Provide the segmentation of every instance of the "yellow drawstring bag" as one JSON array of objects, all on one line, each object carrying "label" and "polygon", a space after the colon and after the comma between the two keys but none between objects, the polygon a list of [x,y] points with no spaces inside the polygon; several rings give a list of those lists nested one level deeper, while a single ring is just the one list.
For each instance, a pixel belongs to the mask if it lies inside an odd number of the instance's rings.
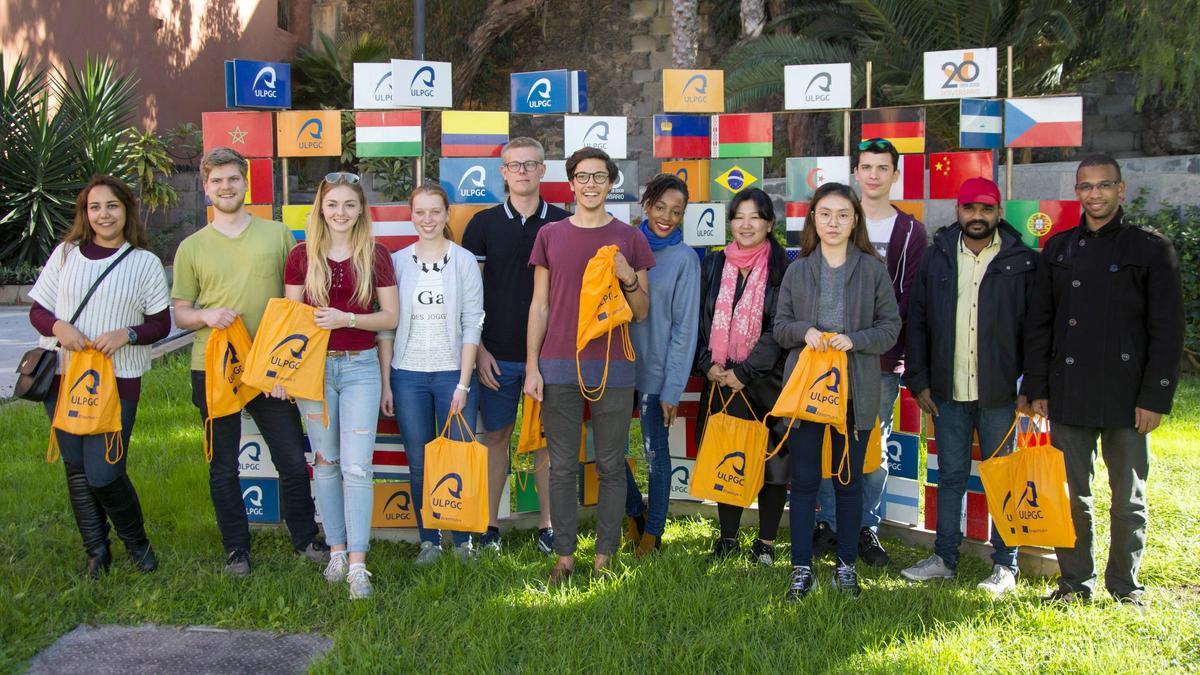
[{"label": "yellow drawstring bag", "polygon": [[[713,385],[710,389],[708,403],[710,414],[706,421],[689,488],[690,496],[746,508],[753,502],[763,485],[766,460],[775,453],[767,454],[768,430],[764,423],[756,417],[750,420],[738,418],[726,412],[733,395],[727,399],[720,393],[722,408],[717,413],[711,413],[713,393],[719,386]],[[753,416],[752,409],[742,390],[735,395],[740,395]]]},{"label": "yellow drawstring bag", "polygon": [[212,420],[237,413],[251,400],[261,392],[243,383],[242,378],[252,342],[243,321],[239,317],[225,329],[215,328],[211,331],[206,347],[205,358],[206,410],[204,447],[206,460],[211,464],[212,456]]},{"label": "yellow drawstring bag", "polygon": [[[243,384],[265,392],[271,391],[276,384],[281,385],[290,397],[325,402],[324,384],[325,364],[330,330],[319,328],[315,323],[316,307],[283,298],[271,298],[268,303],[251,348],[242,377]],[[323,424],[328,427],[327,411],[323,410]]]},{"label": "yellow drawstring bag", "polygon": [[[425,473],[423,502],[421,512],[423,526],[428,528],[480,533],[485,532],[489,524],[488,455],[487,448],[477,440],[461,414],[457,413],[448,417],[439,436],[425,445]],[[448,435],[451,419],[459,426],[462,435],[470,440],[460,441],[452,440]]]},{"label": "yellow drawstring bag", "polygon": [[[577,375],[581,392],[586,400],[594,402],[601,398],[605,389],[609,365],[612,331],[619,329],[626,360],[635,361],[635,355],[628,331],[628,325],[634,315],[625,298],[615,271],[615,256],[620,249],[615,245],[608,245],[600,248],[588,263],[583,276],[580,293],[576,353]],[[591,341],[602,336],[606,337],[604,368],[600,383],[594,388],[587,387],[584,383],[580,367],[579,355]]]},{"label": "yellow drawstring bag", "polygon": [[[852,479],[850,468],[849,437],[843,433],[845,441],[836,474],[833,469],[832,427],[827,425],[824,437],[822,452],[822,478],[832,478],[836,476],[842,485],[848,485]],[[863,475],[879,469],[882,463],[882,450],[881,429],[877,417],[868,439],[863,462]],[[851,433],[858,433],[848,424],[847,431]]]},{"label": "yellow drawstring bag", "polygon": [[77,436],[105,434],[105,460],[110,464],[118,463],[124,453],[122,436],[121,407],[112,360],[97,349],[88,348],[78,352],[61,351],[66,362],[60,381],[59,389],[47,452],[46,462],[54,463],[60,454],[55,429]]},{"label": "yellow drawstring bag", "polygon": [[[1041,433],[1040,422],[1038,427],[1029,433],[1017,432],[1017,451],[1004,456],[994,456],[980,464],[979,470],[990,512],[999,534],[1007,546],[1035,546],[1069,548],[1075,546],[1076,538],[1071,512],[1064,457],[1061,451],[1051,445],[1047,434]],[[1010,435],[1017,425],[1015,420],[1009,431]]]},{"label": "yellow drawstring bag", "polygon": [[[847,428],[847,405],[850,393],[847,352],[828,348],[823,351],[817,351],[806,346],[801,352],[794,368],[769,414],[770,416],[789,419],[788,427],[775,451],[781,448],[790,434],[791,428],[798,419],[831,425],[845,436]],[[827,341],[837,334],[823,333]]]}]

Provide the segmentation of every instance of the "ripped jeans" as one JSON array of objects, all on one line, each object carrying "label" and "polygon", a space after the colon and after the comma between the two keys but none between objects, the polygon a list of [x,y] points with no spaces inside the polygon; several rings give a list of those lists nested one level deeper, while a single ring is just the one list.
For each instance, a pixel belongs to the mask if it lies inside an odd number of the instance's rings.
[{"label": "ripped jeans", "polygon": [[[373,348],[348,356],[327,357],[325,373],[325,402],[329,420],[328,428],[321,425],[322,401],[297,400],[315,456],[313,470],[317,503],[325,529],[326,543],[332,546],[346,545],[348,552],[366,552],[369,547],[373,494],[373,474],[372,467],[381,392],[381,376],[377,350]],[[321,457],[329,464],[319,463]]]}]

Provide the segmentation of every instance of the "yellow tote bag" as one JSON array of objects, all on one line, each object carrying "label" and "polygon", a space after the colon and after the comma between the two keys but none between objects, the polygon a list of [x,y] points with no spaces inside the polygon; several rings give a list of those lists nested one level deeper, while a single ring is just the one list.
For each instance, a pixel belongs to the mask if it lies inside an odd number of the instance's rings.
[{"label": "yellow tote bag", "polygon": [[1052,446],[1044,433],[1018,433],[1017,451],[1005,456],[994,456],[979,465],[990,514],[1003,541],[1010,546],[1035,546],[1069,548],[1074,546],[1076,539],[1071,512],[1063,453]]},{"label": "yellow tote bag", "polygon": [[[487,448],[477,441],[460,413],[447,418],[440,435],[425,446],[425,474],[423,500],[421,512],[423,525],[428,528],[480,533],[485,532],[489,523],[489,506],[487,472]],[[448,435],[451,419],[457,424],[469,441],[452,441]]]},{"label": "yellow tote bag", "polygon": [[[627,360],[634,361],[635,355],[628,331],[628,325],[634,315],[625,298],[615,271],[615,256],[619,249],[616,245],[608,245],[600,248],[586,266],[581,286],[577,331],[577,350],[576,355],[577,375],[581,392],[586,400],[595,402],[601,398],[605,389],[609,363],[609,352],[613,330],[619,330],[624,354]],[[578,356],[591,341],[602,336],[606,337],[605,363],[601,382],[593,389],[584,384]]]},{"label": "yellow tote bag", "polygon": [[279,383],[293,398],[324,401],[324,389],[325,358],[330,334],[330,330],[318,328],[315,323],[315,308],[306,304],[282,298],[271,298],[268,303],[251,348],[242,377],[242,383],[267,393]]},{"label": "yellow tote bag", "polygon": [[515,454],[521,454],[535,451],[547,447],[547,442],[541,417],[541,402],[526,394],[523,398],[522,407],[522,423]]},{"label": "yellow tote bag", "polygon": [[[726,399],[721,393],[722,409],[707,418],[688,492],[694,497],[747,508],[757,496],[763,484],[768,442],[768,429],[759,419],[745,420],[726,413],[733,395]],[[710,388],[709,405],[711,411],[712,392],[719,388],[715,385]],[[743,392],[739,391],[748,409],[752,410]]]},{"label": "yellow tote bag", "polygon": [[57,460],[59,452],[55,429],[75,435],[91,435],[104,434],[106,442],[105,459],[110,465],[119,462],[123,454],[121,407],[112,360],[97,349],[88,348],[78,352],[61,351],[66,362],[61,377],[46,459],[51,463]]},{"label": "yellow tote bag", "polygon": [[261,392],[241,382],[245,363],[250,354],[252,341],[242,320],[239,316],[229,327],[222,329],[213,329],[206,344],[205,361],[206,406],[208,414],[205,424],[204,448],[206,460],[210,463],[212,458],[211,440],[213,419],[238,413],[251,400]]}]

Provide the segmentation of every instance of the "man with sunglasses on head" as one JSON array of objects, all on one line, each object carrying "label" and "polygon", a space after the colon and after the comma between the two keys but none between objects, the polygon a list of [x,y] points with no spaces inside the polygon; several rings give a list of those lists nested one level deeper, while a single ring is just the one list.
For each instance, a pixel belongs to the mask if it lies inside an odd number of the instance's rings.
[{"label": "man with sunglasses on head", "polygon": [[[490,523],[480,542],[484,551],[498,551],[500,546],[498,523],[499,504],[508,475],[511,438],[524,382],[528,315],[533,293],[533,270],[528,263],[537,234],[545,224],[566,219],[570,213],[541,199],[540,184],[546,170],[543,146],[533,138],[516,137],[503,146],[501,170],[508,194],[506,202],[474,214],[463,234],[463,246],[476,256],[483,276],[485,321],[475,369],[481,383],[480,414],[483,430],[480,439],[488,448],[489,466]],[[536,484],[540,502],[538,549],[547,555],[553,551],[553,532],[550,519],[548,450],[535,451]]]},{"label": "man with sunglasses on head", "polygon": [[1097,578],[1093,558],[1092,479],[1098,439],[1111,486],[1111,544],[1104,582],[1107,591],[1121,603],[1141,608],[1143,588],[1137,577],[1146,538],[1146,482],[1148,470],[1148,436],[1170,411],[1179,376],[1184,336],[1184,313],[1178,259],[1170,241],[1155,231],[1126,223],[1121,205],[1126,192],[1119,164],[1107,154],[1087,157],[1077,167],[1075,191],[1084,213],[1081,225],[1051,238],[1042,250],[1027,326],[1027,377],[1024,385],[1034,413],[1049,418],[1052,444],[1063,452],[1076,539],[1075,547],[1055,549],[1060,569],[1059,585],[1047,600],[1062,602],[1089,602]]},{"label": "man with sunglasses on head", "polygon": [[[247,160],[231,148],[219,147],[206,152],[199,163],[204,193],[212,205],[212,222],[180,243],[174,261],[172,298],[176,326],[196,331],[191,353],[192,402],[200,409],[202,424],[207,421],[205,356],[207,341],[213,328],[228,328],[239,316],[253,337],[270,299],[284,296],[284,267],[295,241],[284,224],[252,216],[245,207]],[[261,394],[245,405],[264,439],[278,472],[282,515],[297,553],[319,563],[329,562],[329,547],[319,540],[299,412],[294,402]],[[227,559],[224,571],[237,577],[250,574],[250,532],[239,479],[241,415],[237,413],[211,419],[210,492]]]},{"label": "man with sunglasses on head", "polygon": [[[885,567],[891,558],[878,540],[877,531],[881,519],[880,508],[888,472],[887,445],[893,422],[893,412],[904,370],[905,342],[910,290],[929,240],[924,225],[917,219],[893,205],[890,198],[891,187],[900,179],[898,151],[890,141],[881,137],[861,141],[851,152],[852,171],[859,187],[869,239],[885,263],[898,305],[902,325],[899,337],[893,347],[881,356],[881,404],[879,414],[883,456],[880,469],[863,475],[862,516],[859,538],[859,556],[867,565]],[[814,554],[819,555],[833,551],[836,546],[836,503],[831,479],[823,479],[818,495],[819,512],[814,533]]]}]

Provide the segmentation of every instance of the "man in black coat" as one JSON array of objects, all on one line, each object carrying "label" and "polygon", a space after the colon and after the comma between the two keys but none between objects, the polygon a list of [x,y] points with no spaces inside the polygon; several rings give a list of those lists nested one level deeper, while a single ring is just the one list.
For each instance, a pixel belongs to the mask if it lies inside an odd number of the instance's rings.
[{"label": "man in black coat", "polygon": [[1100,155],[1084,159],[1077,169],[1075,189],[1085,215],[1079,227],[1054,236],[1043,249],[1026,329],[1027,377],[1024,385],[1034,412],[1050,418],[1052,443],[1064,454],[1076,539],[1074,548],[1056,549],[1061,575],[1058,588],[1048,599],[1060,601],[1090,600],[1096,577],[1092,552],[1093,544],[1091,479],[1098,438],[1112,489],[1110,554],[1105,574],[1105,588],[1121,602],[1140,606],[1143,588],[1136,579],[1145,543],[1146,519],[1145,487],[1148,470],[1147,436],[1170,410],[1178,380],[1184,333],[1182,294],[1177,257],[1169,240],[1152,230],[1126,224],[1120,205],[1126,192],[1119,165],[1111,157]]},{"label": "man in black coat", "polygon": [[[900,572],[907,580],[920,581],[955,577],[962,537],[960,519],[972,461],[972,438],[977,433],[983,460],[1012,451],[1012,432],[1018,404],[1017,383],[1023,372],[1023,325],[1036,274],[1037,255],[1003,219],[999,188],[989,179],[973,178],[964,182],[958,194],[957,222],[936,232],[930,249],[925,254],[910,294],[905,382],[923,411],[934,416],[938,451],[937,532],[933,555]],[[1016,547],[1007,547],[993,525],[990,538],[994,548],[992,574],[978,586],[998,596],[1014,590],[1018,571]]]}]

